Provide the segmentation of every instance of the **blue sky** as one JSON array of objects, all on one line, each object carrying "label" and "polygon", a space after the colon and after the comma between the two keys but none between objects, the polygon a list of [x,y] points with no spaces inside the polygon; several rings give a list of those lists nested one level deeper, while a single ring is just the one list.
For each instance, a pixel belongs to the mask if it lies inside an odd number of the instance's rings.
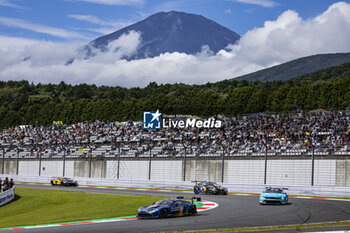
[{"label": "blue sky", "polygon": [[338,2],[333,0],[220,0],[181,0],[173,1],[151,0],[0,0],[0,35],[55,41],[87,41],[121,28],[129,24],[139,21],[152,14],[162,11],[169,11],[173,10],[199,14],[211,19],[241,35],[256,27],[262,27],[267,20],[274,20],[282,13],[287,10],[295,10],[304,19],[312,18],[323,12],[333,3]]},{"label": "blue sky", "polygon": [[[200,84],[232,78],[302,57],[318,54],[329,53],[350,52],[350,1],[318,0],[184,0],[172,1],[150,0],[0,0],[0,80],[26,80],[36,83],[58,83],[62,81],[72,84],[86,83],[100,85],[131,87],[144,87],[151,82]],[[241,38],[238,43],[231,45],[215,54],[205,49],[200,53],[193,55],[175,52],[162,54],[157,57],[127,61],[123,57],[134,54],[142,43],[142,35],[138,32],[130,31],[108,45],[111,50],[104,52],[96,51],[96,56],[89,59],[80,59],[79,49],[93,39],[112,32],[143,19],[157,12],[174,10],[202,15],[240,34]],[[69,66],[65,65],[72,57],[76,59]]]}]

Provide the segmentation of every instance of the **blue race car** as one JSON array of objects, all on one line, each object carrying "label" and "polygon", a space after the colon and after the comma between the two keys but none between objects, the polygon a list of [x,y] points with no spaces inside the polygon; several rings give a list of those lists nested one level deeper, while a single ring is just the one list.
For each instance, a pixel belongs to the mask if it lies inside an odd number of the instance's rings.
[{"label": "blue race car", "polygon": [[137,211],[138,212],[137,217],[140,218],[164,218],[172,216],[183,215],[193,215],[197,214],[197,210],[196,206],[193,202],[193,199],[197,199],[197,201],[200,201],[200,198],[192,198],[192,202],[182,200],[183,197],[179,197],[175,199],[164,199],[154,203],[152,205],[140,207]]},{"label": "blue race car", "polygon": [[193,189],[195,194],[201,194],[199,193],[218,195],[228,195],[228,190],[227,188],[217,184],[218,183],[206,181],[195,181],[194,180],[195,184]]},{"label": "blue race car", "polygon": [[288,204],[288,194],[283,190],[287,190],[287,188],[278,188],[266,187],[264,192],[260,195],[259,202],[261,204],[271,204],[275,203],[280,204]]}]

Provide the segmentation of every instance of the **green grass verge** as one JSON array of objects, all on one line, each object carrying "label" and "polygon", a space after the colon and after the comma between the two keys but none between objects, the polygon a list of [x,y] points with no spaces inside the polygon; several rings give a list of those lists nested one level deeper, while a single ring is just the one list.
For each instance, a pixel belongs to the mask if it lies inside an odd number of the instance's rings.
[{"label": "green grass verge", "polygon": [[19,226],[32,225],[66,222],[94,219],[118,217],[136,215],[137,208],[144,205],[148,205],[165,197],[138,196],[126,195],[104,194],[94,194],[71,191],[64,191],[35,189],[15,188],[15,200],[4,206],[0,207],[0,228]]}]

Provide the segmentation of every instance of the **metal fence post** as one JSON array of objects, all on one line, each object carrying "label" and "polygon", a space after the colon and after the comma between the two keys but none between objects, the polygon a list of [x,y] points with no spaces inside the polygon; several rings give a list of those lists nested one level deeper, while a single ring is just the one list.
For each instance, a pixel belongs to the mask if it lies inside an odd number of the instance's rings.
[{"label": "metal fence post", "polygon": [[2,174],[4,174],[4,164],[5,154],[5,150],[3,146],[2,150],[3,154],[2,152]]},{"label": "metal fence post", "polygon": [[65,175],[65,163],[66,155],[67,151],[66,153],[66,147],[64,147],[63,163],[63,178]]},{"label": "metal fence post", "polygon": [[19,151],[20,153],[19,148],[17,148],[17,155],[16,168],[16,175],[18,175],[19,171]]},{"label": "metal fence post", "polygon": [[89,178],[91,178],[91,171],[92,157],[92,148],[90,148],[89,163]]},{"label": "metal fence post", "polygon": [[120,146],[118,146],[118,166],[117,175],[117,179],[119,179],[120,175],[120,153],[121,149],[120,151]]},{"label": "metal fence post", "polygon": [[103,174],[104,162],[104,156],[101,156],[101,180],[103,178]]},{"label": "metal fence post", "polygon": [[187,153],[187,149],[185,145],[183,145],[184,147],[184,158],[183,165],[184,163],[183,168],[183,181],[185,181],[186,177],[186,161]]},{"label": "metal fence post", "polygon": [[267,141],[265,144],[265,161],[264,176],[264,182],[265,186],[267,182],[267,152],[268,154],[267,149],[268,151]]},{"label": "metal fence post", "polygon": [[315,185],[314,184],[314,147],[312,144],[312,166],[311,170],[312,168],[311,175],[311,186]]},{"label": "metal fence post", "polygon": [[151,153],[152,149],[150,145],[149,146],[149,151],[150,149],[149,156],[149,169],[148,180],[151,180]]},{"label": "metal fence post", "polygon": [[39,176],[41,176],[41,151],[39,151]]},{"label": "metal fence post", "polygon": [[225,182],[224,181],[224,169],[225,155],[225,149],[223,144],[222,146],[222,151],[223,149],[222,158],[222,172],[221,183]]}]

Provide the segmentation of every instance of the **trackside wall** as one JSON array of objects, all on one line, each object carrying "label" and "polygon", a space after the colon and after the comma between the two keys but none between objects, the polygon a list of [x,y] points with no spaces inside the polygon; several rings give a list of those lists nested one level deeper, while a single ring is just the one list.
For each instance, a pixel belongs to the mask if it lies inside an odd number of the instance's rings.
[{"label": "trackside wall", "polygon": [[[0,174],[16,174],[18,169],[18,175],[31,176],[38,176],[40,166],[40,176],[63,176],[63,170],[65,176],[69,177],[114,179],[118,179],[118,163],[119,165],[119,180],[133,180],[148,181],[150,175],[150,180],[155,181],[171,181],[178,182],[183,181],[185,176],[185,181],[202,180],[209,180],[218,182],[222,182],[222,160],[218,159],[205,159],[187,158],[185,167],[183,159],[156,159],[151,161],[151,167],[148,159],[122,159],[118,162],[118,159],[98,160],[89,160],[67,159],[64,163],[62,159],[47,160],[42,160],[40,165],[39,160],[25,160],[7,159],[3,162],[0,157]],[[272,159],[270,157],[267,161],[267,168],[266,177],[267,185],[292,185],[311,186],[312,164],[311,159]],[[224,161],[223,182],[233,184],[255,184],[260,185],[264,184],[265,164],[264,159],[241,159],[227,159]],[[331,159],[324,159],[317,158],[314,163],[314,186],[350,187],[350,159],[339,158]],[[1,168],[4,163],[4,169]]]}]

